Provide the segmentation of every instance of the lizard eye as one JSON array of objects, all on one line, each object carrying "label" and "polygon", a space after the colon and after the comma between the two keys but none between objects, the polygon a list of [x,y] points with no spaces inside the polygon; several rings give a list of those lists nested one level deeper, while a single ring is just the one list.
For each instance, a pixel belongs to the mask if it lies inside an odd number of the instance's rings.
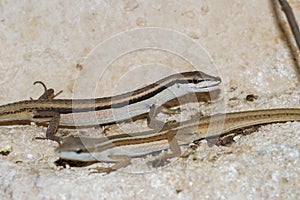
[{"label": "lizard eye", "polygon": [[192,83],[196,84],[202,81],[198,79],[192,79],[191,82]]},{"label": "lizard eye", "polygon": [[78,154],[82,153],[82,149],[78,149],[74,152]]}]

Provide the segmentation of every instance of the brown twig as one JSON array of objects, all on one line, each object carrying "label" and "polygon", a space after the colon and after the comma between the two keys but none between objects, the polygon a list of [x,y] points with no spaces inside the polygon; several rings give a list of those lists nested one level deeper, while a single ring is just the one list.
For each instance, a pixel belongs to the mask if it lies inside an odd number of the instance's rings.
[{"label": "brown twig", "polygon": [[300,50],[300,33],[299,28],[297,23],[292,9],[289,4],[286,0],[279,0],[280,6],[281,4],[281,9],[282,9],[286,16],[292,32],[296,42],[299,50]]}]

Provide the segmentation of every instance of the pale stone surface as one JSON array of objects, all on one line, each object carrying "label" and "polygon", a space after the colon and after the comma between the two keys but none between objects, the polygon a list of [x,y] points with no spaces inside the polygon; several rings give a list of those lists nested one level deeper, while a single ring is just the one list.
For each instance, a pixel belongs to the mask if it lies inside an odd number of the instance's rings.
[{"label": "pale stone surface", "polygon": [[[223,78],[226,110],[231,111],[280,107],[299,107],[299,76],[286,43],[277,26],[270,1],[248,1],[244,0],[230,1],[223,0],[197,1],[143,1],[129,0],[127,1],[38,1],[34,2],[0,1],[0,74],[1,78],[0,99],[1,104],[37,97],[43,92],[41,86],[31,86],[35,80],[42,80],[50,87],[64,91],[59,98],[72,98],[82,92],[80,89],[92,91],[91,96],[104,96],[131,90],[157,80],[174,71],[185,71],[195,69],[191,64],[193,49],[182,40],[175,42],[172,47],[177,49],[182,55],[156,49],[145,49],[133,51],[133,48],[148,41],[170,41],[168,37],[162,34],[160,38],[151,38],[146,34],[136,38],[130,37],[126,31],[147,27],[160,27],[182,33],[207,51],[218,70],[210,69],[210,57],[206,54],[198,55],[202,63],[192,63]],[[144,163],[152,157],[134,159],[133,164],[125,169],[104,176],[100,174],[89,174],[89,167],[62,169],[53,164],[58,159],[53,150],[58,145],[50,141],[32,140],[37,136],[43,136],[46,128],[34,126],[24,126],[0,127],[0,150],[5,149],[11,151],[8,156],[0,155],[0,199],[14,198],[65,199],[107,199],[111,197],[127,199],[138,198],[150,199],[167,198],[197,199],[201,198],[226,199],[242,198],[295,199],[299,198],[300,127],[298,122],[263,126],[255,133],[245,136],[235,138],[236,142],[228,147],[208,147],[205,141],[188,159],[182,158],[174,159],[170,166],[152,170]],[[100,129],[86,130],[60,130],[60,134],[66,131],[76,135],[83,134],[97,135]],[[191,105],[186,105],[182,114],[184,119],[189,114],[198,110]],[[98,71],[92,77],[79,81],[90,69]],[[253,102],[246,102],[245,97],[249,94],[258,95],[258,99]],[[292,5],[296,10],[296,18],[300,19],[299,3],[291,1]],[[124,43],[116,34],[128,37]],[[123,47],[132,50],[124,55]],[[144,125],[140,120],[136,125]],[[134,43],[135,39],[141,43]],[[170,44],[166,42],[163,47]]]}]

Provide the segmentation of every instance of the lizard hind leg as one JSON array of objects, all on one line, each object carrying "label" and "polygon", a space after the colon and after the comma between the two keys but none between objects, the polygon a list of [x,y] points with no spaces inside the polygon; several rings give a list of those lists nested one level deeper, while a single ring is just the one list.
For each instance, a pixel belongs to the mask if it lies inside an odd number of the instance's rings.
[{"label": "lizard hind leg", "polygon": [[[56,94],[55,95],[54,89],[50,88],[51,89],[47,89],[46,85],[41,81],[35,81],[33,84],[33,85],[40,84],[42,85],[44,89],[44,93],[37,99],[41,100],[46,99],[50,100],[55,98],[57,96],[63,92],[62,90],[60,91]],[[32,101],[32,98],[31,99]]]},{"label": "lizard hind leg", "polygon": [[178,141],[175,137],[176,135],[176,131],[169,131],[166,135],[168,140],[169,146],[170,144],[171,153],[166,153],[161,156],[157,159],[156,159],[151,162],[153,168],[154,167],[160,167],[165,165],[169,163],[169,159],[171,158],[178,157],[181,155],[181,149],[178,143]]},{"label": "lizard hind leg", "polygon": [[50,120],[48,127],[46,131],[46,137],[37,137],[34,139],[40,139],[44,140],[47,139],[55,141],[59,144],[60,144],[61,140],[59,137],[55,136],[56,133],[58,129],[60,118],[60,114],[56,112],[48,111],[39,111],[41,112],[37,112],[35,117],[39,117],[44,118],[42,117],[47,117],[51,118],[51,122]]}]

